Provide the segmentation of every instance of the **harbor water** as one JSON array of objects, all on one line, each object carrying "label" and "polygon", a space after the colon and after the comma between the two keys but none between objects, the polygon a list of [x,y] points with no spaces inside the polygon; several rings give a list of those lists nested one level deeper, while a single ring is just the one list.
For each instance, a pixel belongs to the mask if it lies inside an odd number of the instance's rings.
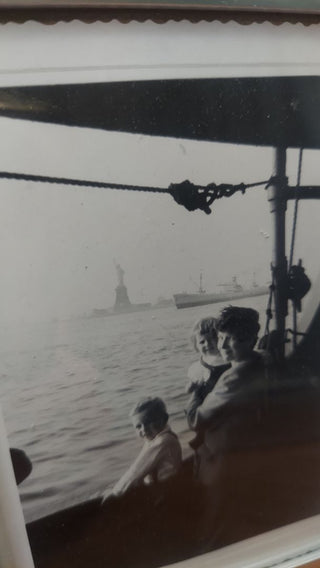
[{"label": "harbor water", "polygon": [[[180,435],[186,453],[189,434],[183,411],[187,398],[185,391],[187,368],[197,357],[190,342],[190,332],[195,321],[201,317],[218,314],[224,303],[181,310],[177,310],[174,306],[109,317],[83,318],[1,328],[1,372],[0,395],[10,445],[24,450],[33,463],[33,471],[19,488],[26,520],[30,521],[90,498],[111,487],[133,460],[140,448],[140,442],[135,435],[128,415],[133,405],[143,396],[161,396],[167,404],[172,428]],[[263,332],[267,296],[237,300],[237,305],[253,307],[260,312]]]}]

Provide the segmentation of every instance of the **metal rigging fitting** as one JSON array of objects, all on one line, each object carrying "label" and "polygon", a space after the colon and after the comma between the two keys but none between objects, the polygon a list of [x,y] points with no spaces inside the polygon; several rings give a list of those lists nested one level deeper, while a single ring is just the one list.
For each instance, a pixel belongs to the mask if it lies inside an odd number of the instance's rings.
[{"label": "metal rigging fitting", "polygon": [[307,294],[311,287],[311,281],[305,273],[305,269],[303,268],[301,260],[300,260],[298,265],[293,265],[288,272],[288,299],[292,300],[293,303],[298,312],[301,312],[301,301],[303,297]]}]

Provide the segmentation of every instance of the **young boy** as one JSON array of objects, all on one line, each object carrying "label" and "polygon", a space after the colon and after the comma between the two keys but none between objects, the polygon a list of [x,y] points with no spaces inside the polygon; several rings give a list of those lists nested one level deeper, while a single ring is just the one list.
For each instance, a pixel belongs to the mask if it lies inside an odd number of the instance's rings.
[{"label": "young boy", "polygon": [[161,398],[155,397],[148,397],[137,404],[134,408],[131,413],[133,424],[139,436],[144,439],[144,444],[141,451],[136,459],[127,471],[116,484],[113,489],[112,494],[118,496],[137,486],[165,480],[178,472],[182,461],[181,448],[177,435],[171,430],[168,424],[168,416],[165,404]]}]

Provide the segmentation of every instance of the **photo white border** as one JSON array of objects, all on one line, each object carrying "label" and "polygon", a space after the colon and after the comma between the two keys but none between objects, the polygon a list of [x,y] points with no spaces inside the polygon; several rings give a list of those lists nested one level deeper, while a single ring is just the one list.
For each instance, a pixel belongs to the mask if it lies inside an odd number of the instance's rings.
[{"label": "photo white border", "polygon": [[[225,25],[219,22],[192,24],[188,22],[170,22],[160,26],[151,22],[123,24],[116,22],[105,24],[98,22],[90,25],[75,21],[67,24],[60,23],[50,27],[34,22],[22,24],[7,24],[2,28],[0,36],[0,86],[12,86],[130,80],[183,78],[190,77],[198,78],[211,76],[222,77],[284,75],[311,75],[320,73],[319,30],[317,24],[307,28],[300,24],[296,25],[286,24],[276,27],[269,23],[244,26],[231,22]],[[205,568],[213,563],[230,568],[268,568],[275,566],[290,568],[320,557],[319,533],[320,520],[318,516],[203,556],[194,558],[174,566],[191,568],[196,565]],[[81,65],[78,61],[81,42]]]},{"label": "photo white border", "polygon": [[309,75],[317,74],[320,69],[320,51],[319,30],[317,24],[306,27],[301,24],[275,26],[271,23],[243,25],[233,22],[224,24],[220,22],[202,22],[195,24],[188,22],[170,22],[161,25],[150,22],[124,24],[114,21],[106,24],[99,22],[90,25],[76,21],[69,23],[59,23],[49,27],[32,21],[24,24],[8,24],[2,27],[0,37],[0,86],[39,85],[44,84],[94,82],[149,79],[194,78],[215,77]]}]

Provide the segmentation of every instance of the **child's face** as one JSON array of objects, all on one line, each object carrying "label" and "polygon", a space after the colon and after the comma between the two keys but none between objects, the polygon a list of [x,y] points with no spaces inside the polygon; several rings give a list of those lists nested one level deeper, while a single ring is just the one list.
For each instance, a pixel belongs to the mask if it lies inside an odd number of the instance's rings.
[{"label": "child's face", "polygon": [[215,340],[212,335],[213,334],[203,334],[197,333],[196,338],[196,348],[201,355],[205,356],[217,354],[217,346]]},{"label": "child's face", "polygon": [[137,433],[141,438],[145,439],[152,440],[158,432],[155,429],[152,423],[151,423],[147,419],[146,413],[143,412],[136,414],[132,417],[133,425]]}]

